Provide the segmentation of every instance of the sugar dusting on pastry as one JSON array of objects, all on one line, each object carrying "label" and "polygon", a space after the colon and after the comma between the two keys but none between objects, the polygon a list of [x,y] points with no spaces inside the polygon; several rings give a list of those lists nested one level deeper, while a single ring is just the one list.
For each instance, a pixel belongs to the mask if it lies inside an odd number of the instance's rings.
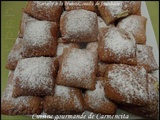
[{"label": "sugar dusting on pastry", "polygon": [[68,87],[63,86],[59,85],[56,85],[55,88],[55,94],[53,95],[63,97],[64,102],[65,101],[69,100],[70,96],[69,91],[70,93],[70,88]]},{"label": "sugar dusting on pastry", "polygon": [[105,41],[105,48],[110,50],[111,51],[115,54],[116,54],[118,60],[121,56],[123,56],[128,57],[132,55],[134,55],[135,51],[136,53],[135,45],[136,47],[135,40],[132,35],[121,29],[120,29],[113,27],[114,28],[110,28],[108,32],[105,35],[103,40]]},{"label": "sugar dusting on pastry", "polygon": [[[2,100],[9,101],[13,104],[16,105],[20,105],[20,103],[22,103],[27,106],[28,104],[28,100],[32,97],[28,96],[21,96],[17,98],[13,98],[12,95],[13,89],[15,82],[14,80],[10,80],[9,82],[8,80],[8,83],[4,93],[2,97]],[[14,72],[10,72],[9,74],[9,78],[11,74],[14,74]]]},{"label": "sugar dusting on pastry", "polygon": [[13,61],[17,61],[18,63],[18,60],[22,58],[21,51],[22,53],[22,39],[21,38],[17,38],[13,47],[8,56],[8,60],[12,62]]},{"label": "sugar dusting on pastry", "polygon": [[78,35],[80,37],[84,36],[91,35],[93,34],[93,30],[95,26],[97,21],[96,22],[97,17],[96,13],[81,9],[79,10],[73,10],[65,13],[63,14],[67,14],[66,17],[66,33],[67,33],[64,37],[64,38],[73,37],[73,34],[77,39]]},{"label": "sugar dusting on pastry", "polygon": [[109,71],[108,74],[107,78],[109,79],[109,83],[111,86],[112,87],[118,91],[118,93],[123,95],[127,101],[125,102],[130,103],[132,103],[132,100],[135,98],[142,99],[140,100],[147,101],[148,97],[148,94],[146,90],[147,86],[146,70],[145,69],[141,67],[141,69],[137,69],[136,67],[130,66],[126,66],[121,64],[119,65],[114,65],[112,69],[112,70]]},{"label": "sugar dusting on pastry", "polygon": [[57,5],[57,6],[62,5],[62,2],[58,1],[33,1],[36,5],[37,3],[37,6],[38,8],[45,7],[49,8]]},{"label": "sugar dusting on pastry", "polygon": [[53,23],[52,22],[44,21],[35,21],[33,22],[28,22],[26,27],[25,28],[24,34],[24,38],[23,38],[25,43],[30,45],[33,46],[41,46],[48,43],[52,38],[53,40],[52,34],[51,36],[50,28],[51,28]]},{"label": "sugar dusting on pastry", "polygon": [[49,87],[49,85],[52,86],[54,78],[53,78],[51,66],[53,66],[52,58],[44,57],[38,57],[36,58],[32,57],[34,58],[29,58],[23,59],[19,61],[17,66],[15,70],[15,73],[14,78],[15,80],[17,76],[18,77],[20,81],[20,84],[21,88],[26,88],[24,87],[28,86],[32,89],[38,88],[41,89],[48,90],[52,90],[52,87]]},{"label": "sugar dusting on pastry", "polygon": [[[68,55],[67,57],[66,55],[67,58],[65,62],[62,62],[62,74],[64,74],[69,81],[70,77],[72,79],[76,79],[80,81],[81,81],[84,79],[82,78],[91,79],[91,75],[95,68],[95,57],[93,53],[89,51],[85,50],[84,50],[73,48]],[[85,82],[87,83],[86,84],[90,84],[86,82],[89,82],[88,81],[82,81]]]},{"label": "sugar dusting on pastry", "polygon": [[141,66],[145,65],[143,66],[148,66],[148,70],[150,71],[158,69],[158,66],[154,58],[154,56],[152,52],[152,47],[145,45],[139,45],[141,44],[137,45],[137,54],[136,52],[137,57],[137,61],[138,65],[143,65]]},{"label": "sugar dusting on pastry", "polygon": [[88,90],[86,93],[89,97],[89,101],[92,106],[90,106],[94,108],[92,109],[99,107],[101,107],[104,102],[108,102],[110,101],[106,98],[104,88],[102,81],[100,81],[98,80],[96,84],[96,89],[92,91]]}]

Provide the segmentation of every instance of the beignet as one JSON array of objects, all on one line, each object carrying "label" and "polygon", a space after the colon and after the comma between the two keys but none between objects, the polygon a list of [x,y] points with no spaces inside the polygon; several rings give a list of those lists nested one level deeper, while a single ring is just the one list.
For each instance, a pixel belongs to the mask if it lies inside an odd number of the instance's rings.
[{"label": "beignet", "polygon": [[14,97],[23,96],[27,96],[29,95],[36,96],[53,95],[54,93],[54,88],[55,82],[58,66],[58,61],[56,58],[42,57],[35,57],[31,58],[21,59],[18,63],[16,68],[15,71],[14,79],[16,83],[15,83],[12,96]]},{"label": "beignet", "polygon": [[146,18],[142,16],[134,15],[130,15],[132,16],[129,16],[123,19],[118,23],[117,27],[120,28],[125,29],[127,31],[131,32],[133,35],[135,39],[137,44],[146,44],[146,26],[147,18]]},{"label": "beignet", "polygon": [[119,63],[135,65],[137,64],[136,55],[136,45],[135,40],[131,33],[124,31],[126,30],[115,28],[117,27],[113,27],[107,28],[108,27],[101,29],[101,33],[99,34],[99,38],[98,51],[99,59],[104,62],[111,63]]},{"label": "beignet", "polygon": [[55,92],[54,96],[45,96],[44,99],[44,112],[48,114],[56,115],[59,114],[57,115],[61,114],[59,115],[66,114],[81,114],[84,110],[83,100],[82,93],[79,89],[73,88],[57,85],[55,87]]},{"label": "beignet", "polygon": [[57,78],[56,83],[60,85],[75,87],[87,89],[93,90],[94,88],[95,90],[96,69],[97,71],[97,56],[95,56],[95,54],[89,51],[89,50],[73,48],[63,50],[65,51],[62,56],[62,62],[59,69]]},{"label": "beignet", "polygon": [[22,96],[17,98],[13,98],[12,95],[12,93],[15,82],[13,79],[14,75],[14,71],[10,71],[8,79],[7,85],[2,97],[1,102],[1,114],[6,115],[27,115],[40,114],[42,111],[43,106],[42,105],[42,98],[34,96]]},{"label": "beignet", "polygon": [[98,26],[97,17],[96,13],[81,9],[77,10],[73,10],[66,12],[63,13],[60,20],[60,30],[62,37],[63,40],[67,42],[92,42],[97,41],[98,30]]},{"label": "beignet", "polygon": [[120,18],[125,17],[131,14],[140,15],[141,2],[139,1],[97,1],[96,4],[98,8],[99,12],[101,16],[104,20],[106,23],[107,24],[113,23],[116,20]]},{"label": "beignet", "polygon": [[154,58],[153,52],[152,49],[154,49],[150,46],[146,45],[137,45],[137,50],[136,54],[137,58],[137,65],[144,66],[148,72],[151,72],[158,69],[158,66]]},{"label": "beignet", "polygon": [[56,23],[54,22],[45,21],[41,21],[35,20],[37,21],[28,21],[24,32],[23,43],[22,56],[26,58],[27,57],[35,57],[44,56],[48,56],[52,57],[55,56],[57,47],[57,41],[58,27]]},{"label": "beignet", "polygon": [[38,19],[41,20],[53,21],[59,23],[60,17],[63,10],[63,2],[61,1],[29,1],[25,9],[24,8],[24,12],[28,13],[30,16],[34,16],[33,17]]},{"label": "beignet", "polygon": [[112,65],[108,65],[105,73],[106,83],[105,89],[107,97],[116,102],[122,104],[126,104],[142,106],[148,104],[148,99],[147,74],[146,70],[143,67],[139,66],[131,66],[123,64],[110,64]]},{"label": "beignet", "polygon": [[100,77],[96,78],[97,82],[96,80],[96,86],[95,90],[91,91],[92,90],[87,90],[84,95],[84,97],[85,109],[90,111],[92,112],[104,114],[111,114],[111,115],[116,113],[117,107],[114,103],[107,98],[107,96],[105,96],[105,92],[104,88],[105,84],[105,78]]}]

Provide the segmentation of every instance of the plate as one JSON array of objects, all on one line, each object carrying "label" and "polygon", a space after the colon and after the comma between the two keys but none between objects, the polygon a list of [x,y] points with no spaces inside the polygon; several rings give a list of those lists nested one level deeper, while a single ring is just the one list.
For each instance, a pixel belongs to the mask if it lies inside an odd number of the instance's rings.
[{"label": "plate", "polygon": [[[4,66],[5,66],[8,54],[17,36],[18,32],[19,25],[22,13],[21,11],[22,11],[21,9],[26,6],[26,2],[2,2],[2,68],[1,66],[2,71],[1,75],[2,83],[1,87],[2,87],[1,91],[3,91],[5,87],[7,82],[7,78],[8,70],[6,70]],[[143,17],[144,15],[147,19],[146,33],[147,37],[147,42],[146,44],[153,47],[153,53],[156,61],[159,67],[159,51],[156,40],[150,17],[146,6],[146,4],[143,0],[141,7],[141,12]],[[129,116],[129,119],[143,119],[143,118],[133,114],[127,112],[120,109],[117,110],[117,115]],[[25,116],[6,116],[2,115],[2,119],[24,119],[32,119],[31,117]],[[102,115],[101,119],[99,114],[96,119],[96,114],[93,115],[95,115],[94,119],[96,120],[100,119],[101,120],[107,119],[105,116],[105,119]],[[153,72],[154,76],[156,76],[159,80],[159,70]],[[86,118],[88,118],[89,114],[91,117],[91,112],[85,111],[85,112],[87,116]],[[11,25],[10,26],[10,27],[7,26]],[[20,6],[21,5],[23,6]]]}]

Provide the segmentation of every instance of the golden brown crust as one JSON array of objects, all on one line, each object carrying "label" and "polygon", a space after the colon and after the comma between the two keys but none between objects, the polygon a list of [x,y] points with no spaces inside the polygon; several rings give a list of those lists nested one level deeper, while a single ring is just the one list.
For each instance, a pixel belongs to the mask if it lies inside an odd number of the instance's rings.
[{"label": "golden brown crust", "polygon": [[62,86],[58,85],[57,84],[55,88],[55,92],[54,96],[45,96],[44,99],[44,111],[45,113],[54,115],[61,114],[59,115],[66,114],[81,114],[84,110],[84,105],[83,100],[82,93],[79,89],[67,87]]},{"label": "golden brown crust", "polygon": [[47,1],[49,2],[43,1],[44,2],[38,1],[29,1],[25,9],[24,8],[24,12],[28,13],[31,16],[40,20],[44,20],[53,21],[59,23],[59,21],[61,14],[63,10],[62,5],[63,7],[63,3],[60,1]]},{"label": "golden brown crust", "polygon": [[[96,56],[91,52],[87,50],[83,50],[75,48],[70,48],[63,51],[65,51],[62,56],[62,62],[59,69],[57,78],[56,83],[61,85],[75,87],[87,89],[91,89],[91,90],[95,89],[95,82],[97,66],[97,56]],[[82,57],[79,57],[80,56]]]},{"label": "golden brown crust", "polygon": [[25,115],[40,114],[42,111],[43,105],[42,107],[43,101],[42,103],[42,98],[38,97],[30,96],[22,96],[17,98],[13,98],[12,96],[12,92],[14,84],[15,81],[13,80],[14,72],[11,72],[9,76],[9,77],[8,81],[7,86],[4,93],[2,97],[1,104],[2,105],[1,108],[1,113],[4,115]]},{"label": "golden brown crust", "polygon": [[105,87],[105,78],[101,77],[97,77],[96,79],[97,79],[96,85],[96,89],[92,91],[91,90],[87,90],[84,95],[84,97],[85,109],[91,111],[95,113],[107,114],[111,114],[112,115],[116,113],[117,107],[116,105],[105,96],[104,85]]}]

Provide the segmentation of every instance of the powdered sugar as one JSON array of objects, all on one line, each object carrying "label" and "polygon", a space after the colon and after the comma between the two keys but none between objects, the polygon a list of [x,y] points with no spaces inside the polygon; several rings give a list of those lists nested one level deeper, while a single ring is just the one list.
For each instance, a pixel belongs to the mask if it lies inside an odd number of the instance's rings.
[{"label": "powdered sugar", "polygon": [[80,104],[80,99],[78,99],[78,96],[74,95],[74,99],[75,107],[80,110],[83,110],[83,107],[81,103]]},{"label": "powdered sugar", "polygon": [[26,25],[24,33],[24,38],[23,38],[25,43],[30,45],[31,46],[35,47],[36,46],[41,46],[48,43],[49,40],[53,39],[52,35],[51,34],[50,29],[52,26],[52,22],[46,21],[30,21],[27,23],[27,27]]},{"label": "powdered sugar", "polygon": [[137,45],[137,54],[136,52],[137,58],[137,64],[140,65],[145,65],[149,66],[149,71],[153,70],[158,69],[158,66],[154,58],[152,51],[152,47],[145,45]]},{"label": "powdered sugar", "polygon": [[8,60],[13,61],[17,61],[22,58],[21,51],[22,53],[22,39],[21,38],[17,38],[13,47],[11,51],[8,56]]},{"label": "powdered sugar", "polygon": [[70,43],[68,44],[62,43],[58,43],[57,51],[56,55],[57,53],[57,57],[58,56],[62,55],[63,51],[65,48],[69,48],[73,46],[75,44]]},{"label": "powdered sugar", "polygon": [[119,59],[121,56],[128,57],[135,54],[136,50],[136,45],[135,40],[131,34],[126,32],[125,30],[124,32],[124,30],[113,27],[111,28],[110,28],[108,32],[105,35],[103,39],[105,42],[105,49],[109,49],[111,51],[115,54],[116,54],[117,59]]},{"label": "powdered sugar", "polygon": [[66,100],[64,101],[69,100],[70,96],[70,88],[68,87],[63,86],[59,85],[56,85],[55,88],[55,94],[53,95],[63,97],[63,100]]},{"label": "powdered sugar", "polygon": [[109,84],[110,84],[112,88],[116,89],[119,93],[125,97],[127,103],[131,103],[133,99],[138,99],[136,98],[143,100],[143,101],[147,101],[148,97],[147,91],[146,90],[147,86],[146,73],[145,69],[143,67],[139,68],[133,66],[125,65],[119,64],[121,65],[115,65],[111,68],[113,69],[109,71],[108,74],[107,78],[109,79]]},{"label": "powdered sugar", "polygon": [[130,16],[122,20],[118,25],[118,27],[124,29],[133,33],[135,33],[140,30],[143,25],[142,26],[141,20],[141,16],[133,15]]},{"label": "powdered sugar", "polygon": [[15,70],[15,72],[14,79],[18,77],[20,81],[20,84],[21,88],[28,88],[28,87],[32,89],[40,88],[46,90],[52,90],[52,86],[54,78],[53,77],[52,72],[53,70],[51,66],[53,66],[52,58],[42,57],[32,57],[34,58],[29,58],[23,59],[19,61],[17,66]]},{"label": "powdered sugar", "polygon": [[75,35],[76,36],[83,36],[89,34],[87,35],[91,35],[93,34],[93,30],[96,24],[97,17],[96,13],[81,9],[79,10],[74,10],[67,12],[63,13],[66,14],[67,14],[66,17],[66,31],[67,35],[65,36],[64,35],[64,39],[66,37],[67,38]]},{"label": "powdered sugar", "polygon": [[89,102],[93,108],[101,107],[103,103],[109,102],[109,100],[105,97],[105,93],[103,83],[102,81],[97,81],[96,85],[96,89],[92,91],[88,90],[86,93],[86,96],[87,94],[89,98]]},{"label": "powdered sugar", "polygon": [[81,78],[91,79],[91,75],[95,69],[95,57],[93,53],[87,50],[83,50],[74,48],[72,49],[71,49],[69,54],[66,55],[67,59],[64,59],[67,61],[63,62],[62,63],[62,74],[64,74],[67,80],[72,79],[76,79],[82,81],[83,79]]},{"label": "powdered sugar", "polygon": [[104,21],[101,17],[98,17],[98,27],[99,29],[105,27],[107,27],[106,23]]},{"label": "powdered sugar", "polygon": [[[26,107],[28,104],[28,100],[32,97],[29,96],[25,97],[27,96],[22,96],[17,98],[13,98],[12,95],[13,87],[15,83],[15,81],[11,79],[12,80],[9,80],[6,88],[4,93],[2,97],[2,100],[8,101],[15,105],[22,105],[19,103],[23,103]],[[11,74],[14,74],[14,72],[10,72],[9,74],[9,78]]]},{"label": "powdered sugar", "polygon": [[37,8],[41,8],[44,7],[45,9],[45,7],[49,8],[55,6],[60,6],[61,5],[62,7],[63,3],[59,1],[33,1],[36,5],[37,3]]}]

